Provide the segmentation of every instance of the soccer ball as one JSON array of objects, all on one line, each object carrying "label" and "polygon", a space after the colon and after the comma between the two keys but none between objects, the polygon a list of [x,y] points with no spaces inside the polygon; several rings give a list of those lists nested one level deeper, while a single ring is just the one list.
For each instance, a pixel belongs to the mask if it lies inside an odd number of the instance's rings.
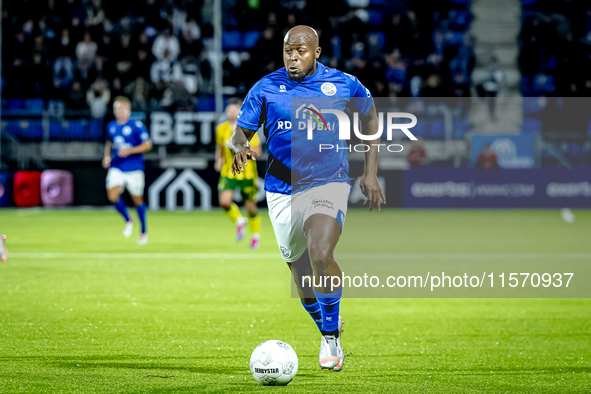
[{"label": "soccer ball", "polygon": [[269,340],[258,345],[254,350],[250,359],[250,369],[253,376],[257,381],[263,385],[287,385],[296,375],[298,368],[298,356],[290,345],[280,340]]}]

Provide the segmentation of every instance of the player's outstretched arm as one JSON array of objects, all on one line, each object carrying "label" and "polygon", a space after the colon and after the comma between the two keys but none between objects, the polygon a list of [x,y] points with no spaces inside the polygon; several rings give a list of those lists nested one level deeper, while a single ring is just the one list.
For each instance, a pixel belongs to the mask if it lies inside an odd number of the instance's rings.
[{"label": "player's outstretched arm", "polygon": [[[371,148],[365,154],[365,165],[364,172],[360,180],[360,186],[361,190],[366,197],[370,204],[369,208],[370,212],[375,206],[380,212],[382,203],[385,204],[386,200],[379,184],[377,176],[378,164],[378,145],[381,139],[377,138],[366,142]],[[366,135],[376,135],[379,128],[375,105],[372,106],[368,113],[361,118],[362,126],[362,133]]]},{"label": "player's outstretched arm", "polygon": [[229,147],[234,154],[231,170],[234,175],[239,174],[244,171],[244,166],[246,166],[249,159],[255,161],[256,161],[257,153],[250,149],[249,141],[252,139],[256,132],[256,130],[243,129],[243,128],[237,125],[231,138]]}]

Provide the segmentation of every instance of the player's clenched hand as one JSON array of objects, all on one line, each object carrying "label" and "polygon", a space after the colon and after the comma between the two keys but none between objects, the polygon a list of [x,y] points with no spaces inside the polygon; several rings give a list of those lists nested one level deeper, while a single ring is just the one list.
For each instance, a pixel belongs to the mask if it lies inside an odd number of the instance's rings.
[{"label": "player's clenched hand", "polygon": [[111,161],[111,157],[107,156],[105,156],[102,161],[102,166],[106,169],[108,169],[110,167]]},{"label": "player's clenched hand", "polygon": [[253,151],[247,148],[245,148],[240,151],[234,155],[231,169],[233,175],[239,174],[244,171],[244,166],[246,166],[249,159],[255,161],[256,161],[257,154]]},{"label": "player's clenched hand", "polygon": [[379,212],[381,209],[382,199],[384,204],[386,204],[386,200],[380,186],[376,175],[368,175],[364,174],[360,180],[360,187],[362,192],[366,197],[370,203],[369,210],[370,212],[376,206]]}]

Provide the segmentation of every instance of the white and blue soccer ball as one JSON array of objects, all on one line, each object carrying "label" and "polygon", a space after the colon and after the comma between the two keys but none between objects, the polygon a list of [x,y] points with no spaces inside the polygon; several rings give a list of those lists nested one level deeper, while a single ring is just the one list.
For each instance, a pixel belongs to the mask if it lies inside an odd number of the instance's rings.
[{"label": "white and blue soccer ball", "polygon": [[258,345],[254,350],[250,359],[250,369],[253,376],[257,381],[263,385],[277,386],[286,385],[292,381],[298,370],[298,358],[296,353],[290,345],[280,340],[269,340]]}]

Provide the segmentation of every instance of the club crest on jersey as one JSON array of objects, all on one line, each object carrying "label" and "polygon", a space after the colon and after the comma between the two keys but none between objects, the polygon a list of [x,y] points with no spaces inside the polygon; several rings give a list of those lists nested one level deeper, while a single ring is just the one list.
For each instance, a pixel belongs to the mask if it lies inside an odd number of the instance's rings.
[{"label": "club crest on jersey", "polygon": [[337,90],[335,85],[334,84],[329,82],[326,82],[321,85],[321,90],[324,94],[328,96],[332,96],[335,95]]},{"label": "club crest on jersey", "polygon": [[122,133],[123,135],[128,136],[131,134],[132,130],[130,126],[125,126],[124,128],[123,126]]},{"label": "club crest on jersey", "polygon": [[280,85],[280,92],[286,92],[286,86],[284,85]]}]

